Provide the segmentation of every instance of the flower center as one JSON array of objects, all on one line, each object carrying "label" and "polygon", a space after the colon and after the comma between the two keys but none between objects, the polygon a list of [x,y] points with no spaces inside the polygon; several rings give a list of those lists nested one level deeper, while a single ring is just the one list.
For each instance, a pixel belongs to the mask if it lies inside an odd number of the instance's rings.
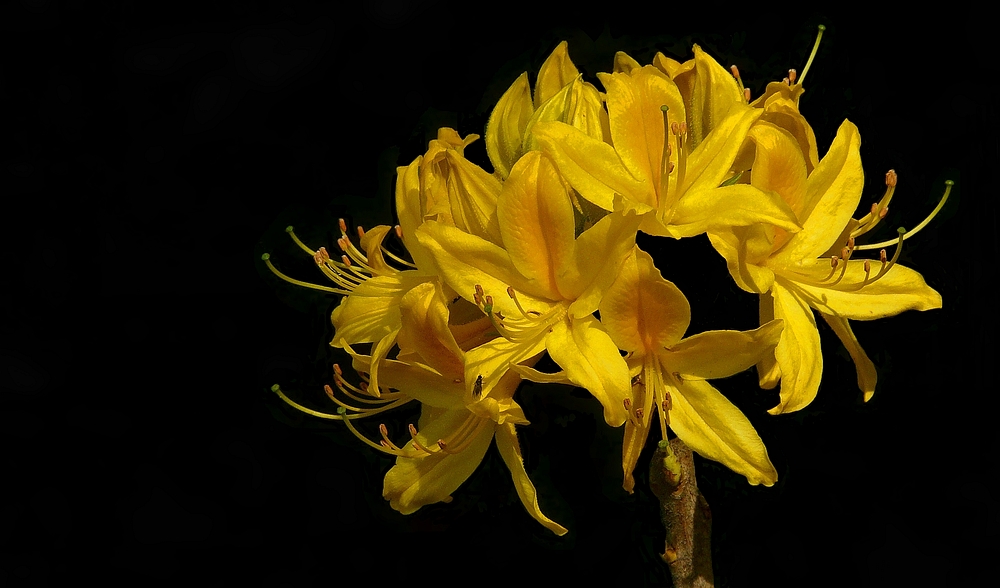
[{"label": "flower center", "polygon": [[513,301],[520,316],[503,316],[502,312],[494,312],[494,300],[492,296],[485,293],[481,285],[477,284],[474,299],[478,307],[486,314],[497,333],[509,341],[520,344],[529,343],[536,340],[550,331],[552,326],[564,318],[567,312],[567,306],[563,304],[557,304],[543,313],[536,310],[525,310],[512,287],[507,287],[507,294]]},{"label": "flower center", "polygon": [[[669,222],[674,210],[674,205],[681,195],[689,148],[686,122],[668,121],[668,115],[669,107],[662,104],[660,108],[662,113],[664,141],[661,155],[659,183],[657,187],[657,218],[665,224]],[[677,143],[677,153],[676,162],[670,161],[673,151],[671,144],[671,136]],[[670,189],[670,175],[676,171],[673,190]]]}]

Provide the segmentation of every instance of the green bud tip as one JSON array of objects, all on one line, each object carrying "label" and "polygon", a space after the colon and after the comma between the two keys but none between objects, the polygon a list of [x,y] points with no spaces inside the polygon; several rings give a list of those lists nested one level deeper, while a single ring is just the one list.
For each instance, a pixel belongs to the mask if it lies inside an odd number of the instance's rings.
[{"label": "green bud tip", "polygon": [[666,105],[661,105],[660,109],[662,113],[663,112],[667,112],[669,109],[670,108]]},{"label": "green bud tip", "polygon": [[270,255],[268,254],[270,253],[264,253],[261,257],[261,259],[265,261],[269,260]]},{"label": "green bud tip", "polygon": [[661,449],[666,449],[668,445],[668,441],[666,440],[661,439],[658,443],[658,448]]},{"label": "green bud tip", "polygon": [[901,235],[905,234],[907,232],[905,228],[903,227],[899,227],[897,230],[897,232]]},{"label": "green bud tip", "polygon": [[821,24],[818,26],[819,31],[825,31],[826,29],[825,25]]},{"label": "green bud tip", "polygon": [[945,183],[945,184],[949,186],[953,186],[954,185],[954,181],[950,180],[946,180]]},{"label": "green bud tip", "polygon": [[290,233],[293,231],[293,227],[294,226],[290,225],[285,228],[286,232]]},{"label": "green bud tip", "polygon": [[280,391],[280,387],[278,384],[274,384],[271,388],[271,391],[276,393]]},{"label": "green bud tip", "polygon": [[338,415],[342,415],[341,416],[345,415],[347,411],[345,407],[341,406],[342,407],[338,407],[337,411]]}]

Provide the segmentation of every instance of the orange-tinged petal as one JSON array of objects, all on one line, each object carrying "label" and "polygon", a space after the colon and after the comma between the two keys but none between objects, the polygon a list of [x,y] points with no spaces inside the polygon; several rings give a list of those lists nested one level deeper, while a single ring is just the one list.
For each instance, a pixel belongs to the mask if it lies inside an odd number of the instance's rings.
[{"label": "orange-tinged petal", "polygon": [[778,193],[796,215],[800,219],[806,205],[805,194],[807,171],[805,161],[794,137],[786,131],[768,122],[759,122],[749,130],[748,136],[756,143],[756,155],[750,175],[750,184],[764,191],[772,191]]},{"label": "orange-tinged petal", "polygon": [[664,279],[647,252],[635,248],[634,253],[625,260],[613,285],[609,288],[600,304],[601,320],[612,340],[619,348],[629,352],[652,354],[665,347],[670,347],[679,341],[690,324],[690,306],[683,294],[674,284]]},{"label": "orange-tinged petal", "polygon": [[[439,452],[421,457],[398,457],[394,466],[387,472],[384,482],[383,497],[389,500],[392,508],[403,514],[411,514],[423,506],[446,500],[468,478],[481,462],[492,440],[495,425],[490,421],[481,418],[470,444],[458,453]],[[469,418],[478,419],[466,409],[434,411],[434,418],[426,419],[422,416],[418,430],[417,439],[423,447],[436,447],[437,440],[446,438],[458,430]],[[406,448],[418,452],[411,441]],[[427,407],[423,407],[421,412],[428,411]]]},{"label": "orange-tinged petal", "polygon": [[[939,293],[926,284],[921,274],[909,268],[895,264],[880,278],[862,287],[856,288],[865,282],[864,260],[850,259],[843,276],[837,283],[833,284],[843,268],[842,260],[831,279],[825,279],[831,275],[830,260],[818,259],[795,270],[782,273],[783,277],[791,283],[789,287],[795,290],[796,294],[808,304],[823,313],[855,320],[873,320],[895,315],[907,310],[927,310],[941,308],[942,299]],[[871,263],[870,275],[873,279],[878,274],[879,262]]]},{"label": "orange-tinged petal", "polygon": [[630,253],[634,246],[636,230],[642,219],[631,211],[622,213],[614,213],[606,215],[593,226],[583,232],[575,241],[573,264],[565,267],[559,275],[561,290],[570,293],[571,298],[575,298],[570,307],[568,312],[571,317],[590,315],[597,309],[601,299],[616,277],[620,265]]},{"label": "orange-tinged petal", "polygon": [[856,126],[844,120],[828,152],[809,176],[807,182],[803,209],[798,216],[802,227],[774,257],[774,263],[786,266],[793,266],[804,260],[814,259],[826,251],[841,233],[845,225],[850,221],[860,199],[864,179],[859,150],[860,139]]},{"label": "orange-tinged petal", "polygon": [[538,108],[572,81],[579,76],[579,72],[568,55],[568,45],[567,41],[562,41],[544,61],[537,76],[534,97],[534,108]]},{"label": "orange-tinged petal", "polygon": [[521,155],[522,138],[528,122],[534,110],[528,81],[527,73],[522,73],[501,97],[489,118],[486,128],[486,149],[491,162],[502,180],[506,178],[514,164]]},{"label": "orange-tinged petal", "polygon": [[637,201],[650,200],[654,189],[648,180],[638,179],[629,172],[612,146],[596,139],[570,125],[560,122],[539,122],[533,128],[532,132],[542,151],[554,161],[560,172],[579,193],[584,198],[605,210],[613,211],[615,194],[620,194]]},{"label": "orange-tinged petal", "polygon": [[523,460],[514,425],[509,423],[496,427],[496,443],[504,461],[511,472],[515,487],[522,502],[530,515],[541,524],[559,536],[565,535],[568,531],[562,526],[548,518],[541,512],[537,499],[537,493],[524,468]]},{"label": "orange-tinged petal", "polygon": [[617,347],[597,319],[591,316],[571,320],[567,319],[556,323],[545,339],[545,345],[550,356],[565,372],[567,378],[575,384],[588,390],[604,406],[604,418],[609,425],[616,427],[625,422],[626,416],[623,402],[630,394],[630,380],[628,368]]},{"label": "orange-tinged petal", "polygon": [[677,386],[671,393],[670,427],[682,441],[702,456],[719,462],[736,472],[745,476],[750,484],[771,486],[777,481],[777,473],[769,458],[764,444],[752,425],[742,412],[709,383],[705,381],[676,382]]},{"label": "orange-tinged petal", "polygon": [[775,350],[775,357],[780,368],[781,380],[779,393],[780,403],[768,411],[772,414],[781,414],[800,410],[812,402],[818,391],[822,375],[823,363],[820,340],[813,311],[804,300],[793,291],[788,289],[783,281],[776,279],[771,292],[774,302],[774,318],[784,320],[784,328],[781,338]]},{"label": "orange-tinged petal", "polygon": [[532,284],[531,291],[541,293],[551,300],[568,299],[568,293],[562,292],[557,274],[564,267],[573,262],[575,235],[573,209],[569,194],[553,163],[540,152],[534,151],[524,155],[513,168],[498,200],[497,209],[504,245],[514,266]]},{"label": "orange-tinged petal", "polygon": [[783,323],[779,320],[774,320],[752,331],[707,331],[682,340],[666,350],[659,352],[663,364],[670,367],[671,373],[678,374],[685,380],[692,379],[704,380],[727,377],[743,371],[756,364],[768,354],[773,354],[773,350],[780,340]]},{"label": "orange-tinged petal", "polygon": [[477,284],[483,287],[486,294],[493,296],[495,308],[506,316],[518,315],[518,311],[512,300],[506,295],[507,287],[513,287],[523,304],[528,304],[533,310],[544,311],[553,305],[546,297],[547,291],[538,289],[535,284],[524,278],[514,267],[506,251],[498,246],[453,227],[428,220],[416,232],[417,239],[428,251],[436,272],[458,295],[470,302],[474,300],[475,288]]},{"label": "orange-tinged petal", "polygon": [[869,358],[855,336],[847,319],[840,317],[831,316],[821,312],[821,315],[831,327],[845,346],[856,366],[858,384],[864,395],[864,401],[867,402],[873,395],[877,381],[877,371],[873,363]]},{"label": "orange-tinged petal", "polygon": [[657,205],[656,194],[659,188],[665,139],[670,139],[674,154],[671,159],[676,159],[676,136],[665,137],[662,105],[669,108],[667,115],[669,121],[684,121],[684,111],[683,100],[677,87],[663,74],[650,65],[629,74],[601,74],[599,78],[607,90],[607,101],[611,133],[615,148],[624,165],[634,177],[647,180],[655,192],[631,195],[632,199],[654,207]]},{"label": "orange-tinged petal", "polygon": [[421,284],[413,288],[403,296],[400,303],[401,327],[397,340],[401,356],[412,353],[419,355],[423,363],[433,368],[445,377],[453,380],[464,378],[463,353],[454,338],[448,324],[449,318],[448,305],[438,281]]}]

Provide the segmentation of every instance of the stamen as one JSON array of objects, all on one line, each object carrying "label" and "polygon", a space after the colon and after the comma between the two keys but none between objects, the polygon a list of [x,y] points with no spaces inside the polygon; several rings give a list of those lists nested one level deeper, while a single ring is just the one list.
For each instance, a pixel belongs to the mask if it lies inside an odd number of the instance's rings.
[{"label": "stamen", "polygon": [[272,392],[276,393],[285,403],[305,413],[321,418],[332,420],[343,420],[342,416],[326,414],[316,411],[303,406],[293,401],[285,395],[278,384],[274,384],[271,388]]},{"label": "stamen", "polygon": [[795,69],[789,69],[788,77],[789,81],[793,84],[795,83],[797,74]]},{"label": "stamen", "polygon": [[744,88],[744,97],[746,102],[749,103],[751,98],[751,92],[750,88]]},{"label": "stamen", "polygon": [[346,234],[347,228],[346,222],[343,218],[339,218],[338,220],[339,228],[342,234]]},{"label": "stamen", "polygon": [[363,239],[365,234],[365,232],[363,228],[364,227],[360,225],[357,227],[357,231],[359,239]]},{"label": "stamen", "polygon": [[397,224],[394,228],[396,236],[401,240],[403,239],[403,234],[401,228],[401,226]]},{"label": "stamen", "polygon": [[798,79],[798,85],[802,85],[817,53],[823,33],[827,28],[821,24],[818,27],[818,31],[814,46],[810,54],[801,76]]},{"label": "stamen", "polygon": [[390,447],[392,449],[396,451],[402,451],[399,447],[394,444],[388,437],[388,432],[386,427],[384,423],[380,423],[379,426],[380,435],[382,436],[383,440],[382,442],[384,446]]},{"label": "stamen", "polygon": [[851,237],[858,237],[870,231],[877,225],[880,220],[884,219],[888,212],[888,206],[891,200],[898,181],[898,177],[894,170],[890,169],[886,174],[885,180],[887,188],[885,193],[880,202],[873,204],[870,213],[857,220],[858,227],[851,232]]},{"label": "stamen", "polygon": [[382,445],[382,444],[373,442],[358,431],[351,422],[351,418],[346,413],[346,409],[339,407],[338,412],[348,429],[359,439],[367,445],[379,451],[392,455],[398,455],[395,451]]},{"label": "stamen", "polygon": [[313,255],[314,252],[301,241],[294,233],[293,226],[288,225],[285,230],[291,237],[296,244],[310,255]]},{"label": "stamen", "polygon": [[433,455],[433,452],[426,448],[421,445],[417,439],[417,431],[414,425],[411,423],[407,426],[411,436],[411,441],[415,448],[429,455]]},{"label": "stamen", "polygon": [[669,183],[669,175],[672,171],[672,164],[669,160],[671,155],[670,138],[670,131],[673,127],[668,120],[668,111],[669,109],[667,105],[661,105],[660,109],[662,117],[664,137],[663,139],[664,147],[661,154],[660,179],[658,189],[658,200],[657,205],[658,211],[658,215],[662,215],[666,202]]},{"label": "stamen", "polygon": [[269,253],[264,253],[261,258],[273,274],[287,282],[304,287],[336,294],[346,295],[352,293],[348,290],[328,287],[305,282],[291,278],[276,269],[269,259]]},{"label": "stamen", "polygon": [[509,296],[513,301],[521,314],[527,319],[533,321],[538,321],[541,313],[537,311],[525,311],[516,295],[516,293],[512,287],[508,287],[507,292]]},{"label": "stamen", "polygon": [[[938,214],[947,201],[954,183],[952,180],[946,180],[946,189],[940,201],[927,217],[912,230],[904,234],[901,238],[903,240],[907,239],[918,233],[922,229],[929,224],[934,217]],[[890,245],[896,240],[888,240],[874,244],[869,244],[857,247],[858,250],[873,250]]]}]

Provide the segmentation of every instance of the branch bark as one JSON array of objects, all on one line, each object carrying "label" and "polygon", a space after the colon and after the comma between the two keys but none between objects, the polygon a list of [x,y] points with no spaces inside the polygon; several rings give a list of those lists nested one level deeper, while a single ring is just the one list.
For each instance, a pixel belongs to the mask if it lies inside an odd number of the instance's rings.
[{"label": "branch bark", "polygon": [[663,559],[669,564],[674,586],[678,588],[714,588],[711,552],[711,514],[708,503],[697,488],[692,451],[677,437],[668,442],[674,457],[669,456],[664,449],[657,448],[650,467],[650,488],[660,501],[662,519],[667,532]]}]

